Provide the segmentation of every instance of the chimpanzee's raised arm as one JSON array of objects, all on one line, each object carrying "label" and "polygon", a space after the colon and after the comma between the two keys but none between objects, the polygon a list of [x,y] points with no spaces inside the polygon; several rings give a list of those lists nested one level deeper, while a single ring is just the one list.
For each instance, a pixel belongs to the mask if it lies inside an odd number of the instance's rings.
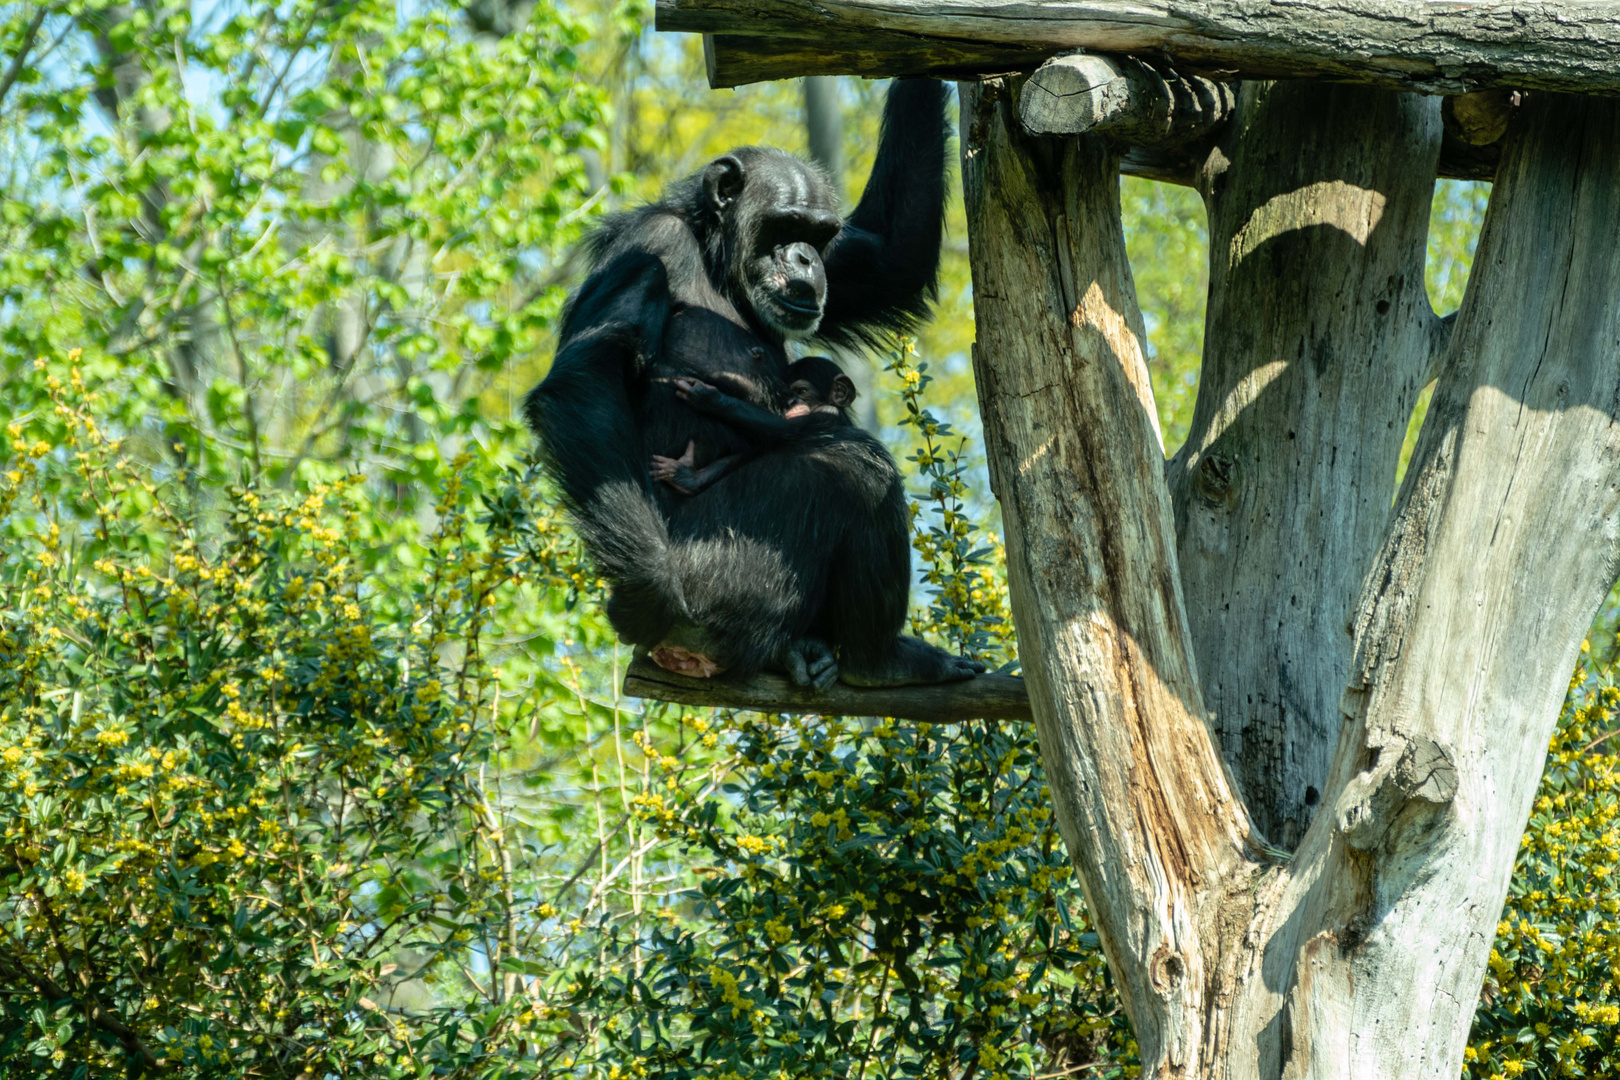
[{"label": "chimpanzee's raised arm", "polygon": [[836,344],[848,345],[861,341],[878,344],[889,334],[907,331],[923,318],[935,293],[942,235],[946,186],[946,88],[942,83],[924,78],[891,82],[874,166],[861,198],[824,254],[828,290],[825,311],[815,337]]}]

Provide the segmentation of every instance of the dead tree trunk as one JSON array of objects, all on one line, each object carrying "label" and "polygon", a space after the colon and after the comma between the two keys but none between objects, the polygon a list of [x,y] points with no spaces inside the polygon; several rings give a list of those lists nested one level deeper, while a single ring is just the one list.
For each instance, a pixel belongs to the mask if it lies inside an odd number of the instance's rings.
[{"label": "dead tree trunk", "polygon": [[[1383,91],[1252,85],[1240,95],[1238,120],[1201,175],[1212,216],[1209,350],[1192,439],[1165,474],[1118,215],[1118,158],[1097,135],[1040,138],[1023,133],[1009,87],[963,86],[963,158],[979,339],[975,357],[993,484],[1004,508],[1015,619],[1058,818],[1134,1024],[1146,1077],[1454,1078],[1523,826],[1579,639],[1620,566],[1620,102],[1542,96],[1521,112],[1510,135],[1465,303],[1448,342],[1422,294],[1422,242],[1440,127],[1434,103]],[[1440,380],[1406,484],[1390,509],[1395,457],[1416,390],[1437,370]],[[1286,864],[1268,854],[1260,837],[1299,848]]]},{"label": "dead tree trunk", "polygon": [[1247,83],[1240,90],[1236,122],[1197,178],[1209,209],[1211,266],[1205,354],[1190,436],[1169,467],[1181,574],[1206,702],[1218,738],[1259,829],[1276,845],[1293,850],[1320,800],[1340,728],[1338,706],[1350,670],[1354,605],[1383,538],[1401,447],[1417,394],[1433,377],[1442,333],[1425,294],[1423,268],[1440,128],[1439,98],[1350,86],[1312,83]]}]

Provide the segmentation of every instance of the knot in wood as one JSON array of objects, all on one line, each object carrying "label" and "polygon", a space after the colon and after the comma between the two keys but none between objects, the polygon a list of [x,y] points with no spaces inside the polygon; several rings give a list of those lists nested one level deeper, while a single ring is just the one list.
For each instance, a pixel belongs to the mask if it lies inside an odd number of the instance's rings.
[{"label": "knot in wood", "polygon": [[1186,974],[1186,965],[1179,954],[1167,946],[1162,946],[1155,953],[1150,966],[1150,977],[1154,987],[1159,993],[1168,995],[1176,991]]},{"label": "knot in wood", "polygon": [[1200,501],[1212,508],[1229,507],[1235,499],[1237,483],[1238,465],[1234,456],[1219,451],[1209,451],[1200,456],[1194,478],[1194,493]]},{"label": "knot in wood", "polygon": [[1399,755],[1375,748],[1367,769],[1348,784],[1338,822],[1348,847],[1368,853],[1388,841],[1397,822],[1402,836],[1426,831],[1454,799],[1459,785],[1455,760],[1446,748],[1427,736],[1415,735],[1395,742],[1401,747]]}]

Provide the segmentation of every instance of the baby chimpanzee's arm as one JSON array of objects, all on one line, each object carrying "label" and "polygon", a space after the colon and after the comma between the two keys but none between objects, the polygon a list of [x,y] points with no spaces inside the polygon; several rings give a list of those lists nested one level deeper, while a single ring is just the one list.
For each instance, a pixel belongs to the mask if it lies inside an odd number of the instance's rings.
[{"label": "baby chimpanzee's arm", "polygon": [[791,417],[778,415],[727,394],[716,387],[694,379],[676,378],[677,397],[696,410],[724,422],[751,441],[756,451],[839,425],[843,419],[836,409],[813,407],[805,414]]},{"label": "baby chimpanzee's arm", "polygon": [[694,445],[690,442],[681,458],[670,458],[658,455],[653,455],[650,473],[654,480],[663,482],[681,494],[696,495],[730,472],[745,460],[745,456],[741,454],[728,455],[717,459],[701,469],[693,469]]}]

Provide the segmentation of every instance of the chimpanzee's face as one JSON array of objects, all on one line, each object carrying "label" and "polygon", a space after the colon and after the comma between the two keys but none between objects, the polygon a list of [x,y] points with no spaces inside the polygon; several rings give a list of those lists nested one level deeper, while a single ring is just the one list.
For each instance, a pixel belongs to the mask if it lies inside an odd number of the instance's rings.
[{"label": "chimpanzee's face", "polygon": [[825,308],[827,285],[822,255],[841,227],[831,186],[812,167],[784,153],[750,148],[717,160],[704,173],[704,189],[725,230],[729,260],[726,273],[761,324],[787,338],[800,339],[814,334]]}]

